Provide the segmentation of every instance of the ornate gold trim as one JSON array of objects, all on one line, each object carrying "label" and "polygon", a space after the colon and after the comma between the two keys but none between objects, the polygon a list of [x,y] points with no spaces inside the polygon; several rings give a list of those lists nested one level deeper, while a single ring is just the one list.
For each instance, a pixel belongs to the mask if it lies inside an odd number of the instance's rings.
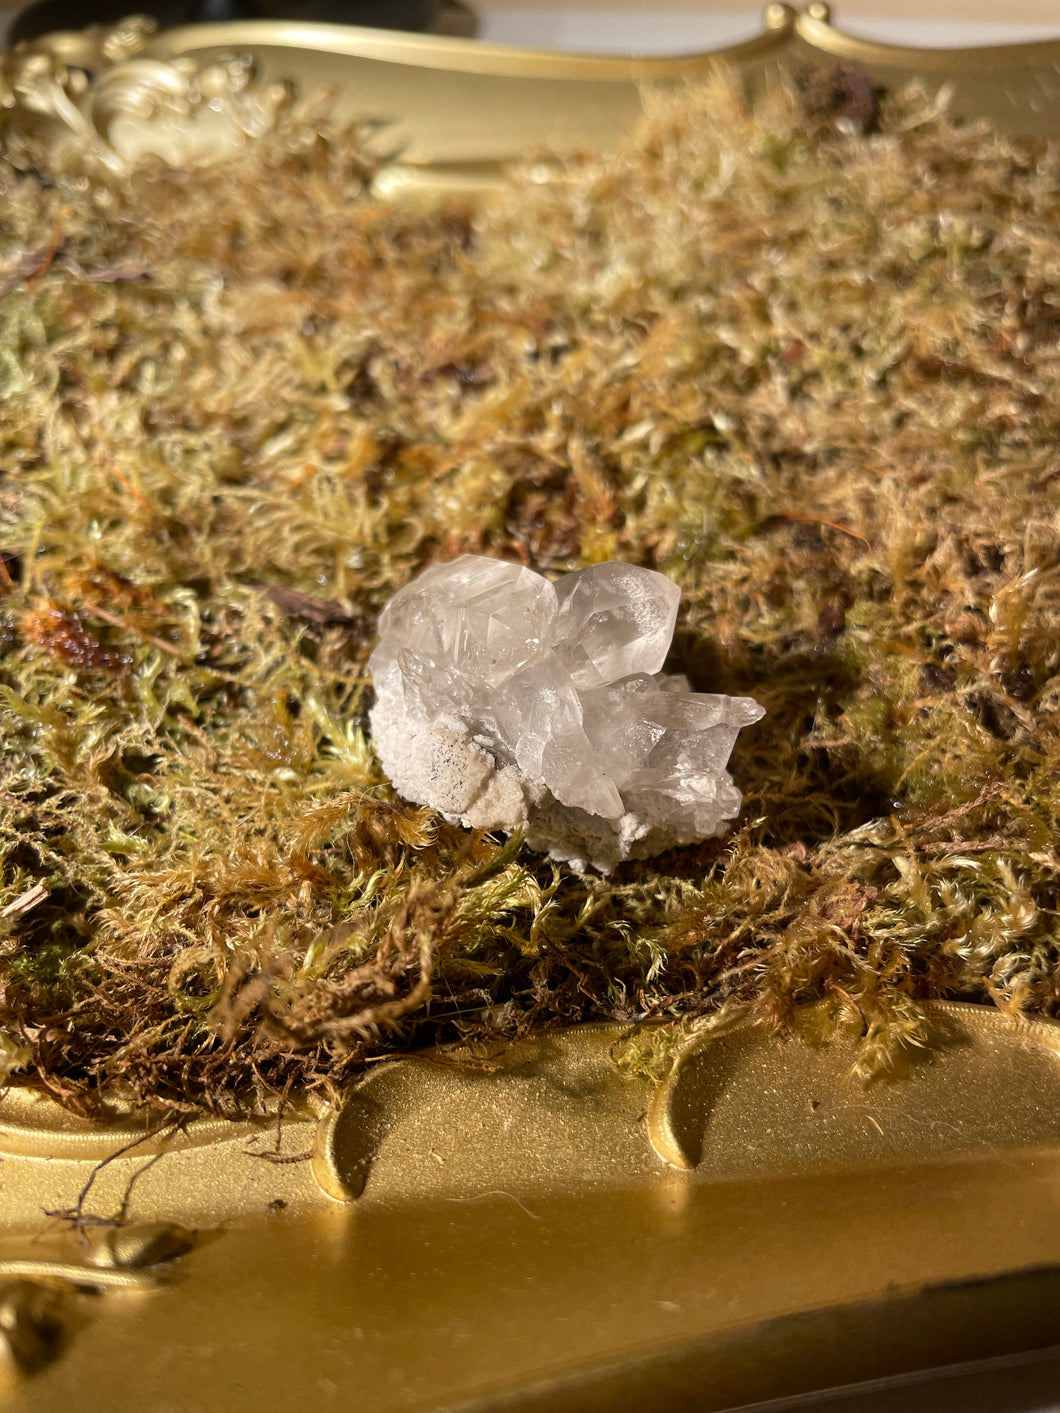
[{"label": "ornate gold trim", "polygon": [[517,78],[546,78],[599,82],[621,80],[638,82],[691,77],[718,61],[740,66],[785,47],[795,34],[795,11],[787,5],[770,6],[763,32],[745,41],[688,56],[623,56],[540,50],[498,43],[421,34],[410,34],[340,25],[291,21],[239,21],[183,27],[161,33],[151,49],[162,54],[179,54],[207,49],[264,45],[292,50],[316,51],[439,71]]},{"label": "ornate gold trim", "polygon": [[[903,1076],[868,1085],[850,1073],[855,1040],[816,1044],[815,1011],[796,1017],[797,1034],[782,1042],[740,1017],[634,1028],[594,1025],[535,1036],[490,1053],[448,1048],[374,1066],[335,1111],[274,1126],[220,1125],[203,1147],[120,1120],[107,1158],[68,1145],[76,1121],[53,1106],[38,1105],[31,1153],[22,1098],[0,1098],[4,1206],[0,1211],[0,1407],[5,1343],[19,1376],[50,1365],[48,1381],[22,1383],[19,1409],[121,1413],[162,1404],[139,1384],[146,1349],[165,1380],[179,1372],[182,1406],[192,1413],[244,1413],[265,1382],[286,1407],[291,1385],[327,1379],[378,1411],[404,1406],[390,1382],[396,1363],[428,1381],[419,1408],[532,1407],[542,1380],[564,1393],[555,1407],[605,1406],[611,1369],[638,1389],[636,1407],[665,1409],[678,1385],[656,1381],[663,1365],[702,1383],[704,1408],[725,1406],[711,1381],[723,1369],[729,1403],[812,1387],[798,1351],[860,1310],[860,1340],[837,1343],[811,1376],[835,1382],[966,1358],[970,1318],[981,1355],[1042,1346],[1060,1334],[1051,1300],[1060,1263],[1060,1024],[1011,1017],[984,1007],[939,1003],[928,1006],[928,1043]],[[907,1323],[946,1291],[953,1322],[913,1340]],[[1019,1222],[983,1222],[983,1212],[1018,1211]],[[188,1348],[217,1350],[217,1359],[187,1359]],[[500,1377],[509,1402],[490,1403]],[[144,1140],[114,1147],[130,1129]]]},{"label": "ornate gold trim", "polygon": [[[924,1161],[932,1152],[953,1154],[980,1146],[1000,1150],[1015,1142],[1029,1147],[1060,1142],[1060,1110],[1038,1104],[1040,1082],[1044,1078],[1046,1095],[1053,1082],[1060,1084],[1060,1023],[1014,1016],[962,1003],[935,1002],[930,1005],[932,1032],[923,1055],[916,1057],[906,1080],[914,1078],[917,1062],[936,1067],[927,1089],[939,1086],[939,1065],[952,1071],[939,1092],[947,1094],[946,1107],[931,1118],[924,1106],[924,1076],[911,1086],[898,1080],[881,1093],[865,1086],[863,1115],[871,1115],[871,1127],[841,1136],[834,1125],[822,1132],[826,1167],[851,1163],[872,1166],[868,1147],[875,1147],[880,1161]],[[704,1161],[711,1110],[735,1071],[761,1046],[761,1039],[750,1022],[737,1018],[734,1022],[693,1031],[652,1096],[646,1119],[650,1140],[658,1156],[678,1170],[692,1171]],[[773,1152],[760,1164],[767,1168],[788,1162],[793,1166],[812,1166],[814,1143],[807,1140],[827,1107],[837,1114],[851,1094],[827,1078],[827,1065],[810,1085],[815,1090],[791,1105],[789,1115],[774,1130]],[[1011,1063],[1026,1067],[1031,1106],[1020,1116],[982,1103],[978,1086],[964,1087],[947,1051],[971,1044],[990,1047],[997,1073]],[[805,1058],[807,1075],[817,1067]]]},{"label": "ornate gold trim", "polygon": [[719,61],[739,67],[790,46],[795,39],[822,55],[864,65],[949,73],[957,69],[993,69],[1055,64],[1060,58],[1060,35],[1054,40],[962,47],[904,46],[848,33],[833,25],[831,7],[815,0],[802,12],[785,3],[769,3],[762,14],[762,32],[743,41],[685,55],[628,57],[609,53],[547,51],[501,43],[319,23],[291,21],[239,21],[182,27],[161,33],[151,46],[153,52],[169,55],[207,49],[265,45],[293,50],[315,51],[472,75],[577,79],[595,81],[622,79],[643,82],[694,77]]},{"label": "ornate gold trim", "polygon": [[146,51],[156,28],[151,20],[134,16],[113,28],[52,34],[14,47],[0,61],[0,115],[9,149],[17,149],[21,134],[42,133],[48,137],[58,161],[94,162],[117,173],[126,171],[138,158],[151,152],[175,164],[213,158],[241,142],[267,132],[291,96],[285,83],[255,83],[252,57],[246,53],[227,54],[204,60],[191,56],[151,57]]},{"label": "ornate gold trim", "polygon": [[[398,95],[406,126],[417,108],[415,72],[433,74],[434,126],[444,130],[480,117],[482,128],[492,133],[507,126],[523,140],[528,134],[543,148],[556,141],[566,150],[590,150],[617,134],[639,109],[638,88],[702,76],[720,61],[739,69],[753,85],[785,63],[854,63],[889,85],[916,79],[951,86],[954,109],[968,117],[986,118],[1005,131],[1060,134],[1060,39],[1027,43],[945,49],[897,45],[852,35],[834,26],[830,6],[815,0],[801,14],[788,4],[771,3],[764,10],[761,33],[741,43],[687,55],[622,57],[611,54],[552,53],[492,43],[293,22],[249,22],[181,28],[157,36],[149,50],[162,58],[242,47],[267,61],[270,72],[325,71],[330,81],[378,94],[381,82]],[[463,143],[446,152],[446,138],[436,132],[430,161],[466,161],[473,155]],[[498,103],[492,84],[505,80],[508,109]],[[537,127],[529,123],[524,107],[538,109]],[[556,107],[566,111],[569,123],[557,122]]]},{"label": "ornate gold trim", "polygon": [[0,61],[0,116],[16,146],[18,131],[43,132],[74,161],[94,160],[119,174],[148,151],[180,163],[208,159],[268,130],[296,92],[333,88],[340,115],[383,119],[379,152],[401,150],[401,163],[389,167],[380,180],[388,195],[412,198],[489,190],[503,179],[503,164],[529,152],[565,153],[605,149],[636,119],[644,88],[704,75],[720,61],[737,68],[753,86],[787,63],[855,62],[888,85],[915,78],[951,89],[954,108],[967,116],[987,118],[1006,131],[1060,134],[1060,40],[953,50],[906,47],[853,36],[835,27],[829,7],[817,0],[801,13],[780,2],[766,6],[761,33],[741,43],[683,56],[643,57],[545,52],[471,40],[288,21],[246,21],[182,27],[155,34],[150,22],[136,16],[109,30],[54,34],[17,46]]},{"label": "ornate gold trim", "polygon": [[868,67],[891,68],[906,71],[915,70],[925,75],[986,74],[996,75],[999,70],[1034,69],[1044,73],[1060,64],[1060,39],[985,46],[950,47],[924,47],[900,45],[850,34],[832,25],[831,6],[814,0],[796,19],[794,29],[799,39],[821,54]]}]

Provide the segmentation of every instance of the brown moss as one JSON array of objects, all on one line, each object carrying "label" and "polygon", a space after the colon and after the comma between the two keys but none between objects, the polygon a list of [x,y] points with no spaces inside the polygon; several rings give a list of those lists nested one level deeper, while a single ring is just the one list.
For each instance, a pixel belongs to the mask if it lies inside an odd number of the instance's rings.
[{"label": "brown moss", "polygon": [[[113,1087],[165,1108],[254,1109],[279,1092],[337,1086],[373,1056],[413,1044],[594,1018],[705,1017],[736,1005],[781,1028],[808,1002],[824,1027],[853,1026],[867,1073],[924,1039],[920,1002],[946,995],[1060,1014],[1060,459],[1059,159],[1054,149],[955,124],[919,93],[886,97],[845,73],[807,91],[776,90],[751,111],[729,81],[657,101],[617,158],[575,164],[550,188],[517,179],[511,198],[486,212],[405,213],[371,199],[356,135],[287,125],[229,164],[190,174],[149,162],[123,187],[11,153],[0,174],[6,216],[0,243],[0,701],[4,742],[0,800],[0,1066],[86,1110]],[[753,693],[770,714],[738,743],[733,767],[747,804],[736,834],[598,879],[578,876],[393,799],[365,737],[365,663],[381,604],[425,564],[470,548],[560,571],[614,556],[664,569],[685,594],[672,662],[702,688]],[[659,1068],[666,1056],[633,1047],[631,1064]]]}]

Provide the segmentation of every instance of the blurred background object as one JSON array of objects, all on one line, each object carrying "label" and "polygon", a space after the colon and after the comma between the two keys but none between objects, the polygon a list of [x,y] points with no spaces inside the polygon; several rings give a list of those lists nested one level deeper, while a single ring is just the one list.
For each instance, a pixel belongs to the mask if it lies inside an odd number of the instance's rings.
[{"label": "blurred background object", "polygon": [[[238,19],[296,19],[480,38],[489,41],[556,50],[648,54],[689,52],[744,40],[762,29],[762,5],[685,0],[659,5],[637,0],[483,0],[468,5],[459,0],[153,0],[140,8],[164,26]],[[944,47],[1029,41],[1056,37],[1060,32],[1060,10],[1054,0],[1014,0],[1003,8],[986,0],[935,0],[928,8],[914,0],[849,0],[841,6],[840,22],[850,32],[895,43]],[[134,10],[134,0],[38,0],[21,10],[0,8],[0,29],[7,24],[10,43],[58,29],[79,29],[91,23],[112,23]]]},{"label": "blurred background object", "polygon": [[[684,0],[658,5],[635,0],[482,0],[475,4],[478,38],[551,49],[650,54],[679,53],[741,41],[760,31],[763,5]],[[844,30],[895,43],[948,46],[1030,41],[1060,36],[1060,4],[1055,0],[1016,0],[1004,6],[985,0],[844,0],[834,7],[837,22]]]},{"label": "blurred background object", "polygon": [[0,11],[0,16],[8,25],[7,42],[11,44],[57,30],[82,29],[93,23],[114,24],[133,12],[150,15],[163,28],[187,24],[259,19],[289,19],[470,37],[476,29],[474,13],[457,0],[152,0],[137,6],[134,0],[37,0],[20,11]]}]

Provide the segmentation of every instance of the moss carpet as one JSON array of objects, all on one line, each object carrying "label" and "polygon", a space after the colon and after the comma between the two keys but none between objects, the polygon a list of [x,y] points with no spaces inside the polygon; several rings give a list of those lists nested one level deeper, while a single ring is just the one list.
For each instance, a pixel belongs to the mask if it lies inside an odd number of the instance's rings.
[{"label": "moss carpet", "polygon": [[[694,1017],[739,1004],[779,1030],[808,1002],[828,1028],[853,1027],[866,1075],[927,1040],[922,1000],[943,995],[1056,1015],[1060,1010],[1060,153],[955,122],[922,93],[845,103],[796,82],[750,106],[725,77],[703,89],[657,100],[617,157],[572,164],[549,186],[516,177],[510,197],[488,209],[411,213],[373,199],[357,135],[291,119],[234,160],[191,172],[147,161],[124,183],[22,144],[0,148],[0,1070],[86,1113],[117,1092],[165,1110],[236,1113],[344,1082],[372,1057],[415,1045],[600,1018]],[[548,573],[615,557],[664,570],[683,587],[672,667],[706,690],[754,695],[769,715],[741,736],[731,766],[746,803],[732,836],[600,876],[581,876],[491,836],[464,832],[394,797],[371,752],[364,666],[385,599],[426,564],[470,550],[518,559]]]}]

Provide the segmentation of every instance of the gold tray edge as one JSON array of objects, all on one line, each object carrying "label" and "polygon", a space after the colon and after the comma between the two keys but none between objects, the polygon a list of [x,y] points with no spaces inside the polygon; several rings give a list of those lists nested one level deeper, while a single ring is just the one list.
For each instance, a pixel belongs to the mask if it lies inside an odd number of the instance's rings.
[{"label": "gold tray edge", "polygon": [[1007,67],[1060,63],[1060,38],[989,45],[942,47],[903,45],[850,34],[812,13],[820,7],[811,4],[809,10],[798,15],[794,31],[807,45],[825,55],[875,66],[931,70],[991,71],[1000,64]]},{"label": "gold tray edge", "polygon": [[154,57],[172,56],[196,50],[257,45],[323,52],[433,69],[492,76],[638,82],[696,76],[717,62],[739,64],[760,59],[797,41],[823,55],[875,66],[931,70],[990,70],[999,64],[1005,67],[1060,63],[1060,38],[990,45],[937,47],[897,44],[852,34],[832,24],[822,5],[814,4],[801,13],[784,3],[767,5],[761,32],[743,41],[682,55],[658,56],[553,51],[448,36],[396,34],[385,30],[318,22],[245,20],[182,26],[162,31],[147,47]]},{"label": "gold tray edge", "polygon": [[759,58],[785,46],[795,35],[794,14],[785,14],[781,22],[744,41],[693,54],[676,56],[631,56],[539,50],[492,42],[431,35],[399,35],[383,30],[314,22],[258,20],[240,20],[178,27],[162,31],[147,47],[153,57],[169,57],[192,51],[249,45],[323,51],[333,54],[432,69],[498,77],[568,79],[600,81],[645,81],[692,76],[719,61],[738,64]]}]

